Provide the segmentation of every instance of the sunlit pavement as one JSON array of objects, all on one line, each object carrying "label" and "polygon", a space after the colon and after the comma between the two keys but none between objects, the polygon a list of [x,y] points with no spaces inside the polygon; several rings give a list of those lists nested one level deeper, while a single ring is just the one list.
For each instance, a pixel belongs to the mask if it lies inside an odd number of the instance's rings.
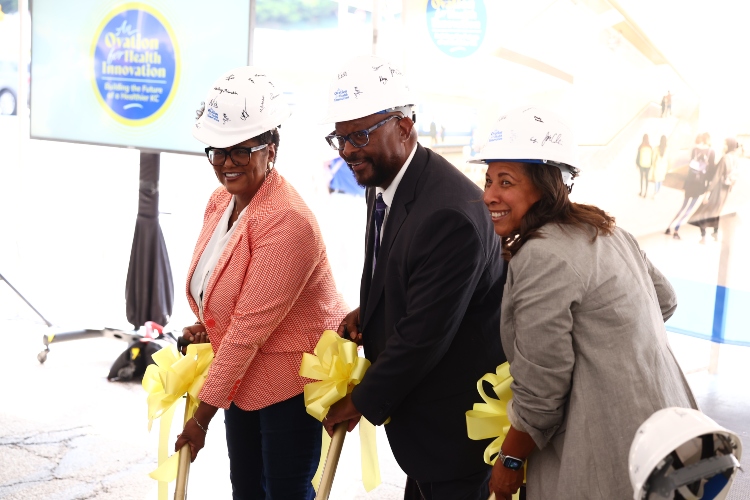
[{"label": "sunlit pavement", "polygon": [[[0,338],[6,354],[0,369],[3,403],[0,407],[0,498],[101,499],[156,499],[156,484],[146,474],[156,466],[157,429],[147,433],[145,395],[139,384],[108,383],[105,377],[113,360],[127,347],[123,342],[102,339],[53,344],[47,363],[40,365],[35,357],[42,348],[41,336],[49,330],[0,282]],[[138,151],[41,141],[18,141],[17,118],[0,117],[0,272],[61,329],[112,327],[130,328],[125,319],[124,287],[137,206]],[[637,197],[638,174],[628,153],[624,155],[605,170],[584,173],[574,191],[575,200],[594,203],[616,215],[620,224],[636,235],[651,259],[669,276],[686,277],[715,284],[721,240],[700,245],[697,227],[685,225],[680,242],[661,234],[682,202],[682,191],[665,188],[655,200]],[[163,154],[162,159],[161,194],[161,220],[175,276],[175,308],[171,328],[178,329],[195,321],[184,299],[184,279],[207,199],[217,184],[204,158]],[[320,181],[323,172],[291,170],[280,162],[279,170],[294,182],[319,219],[339,289],[351,305],[357,301],[362,262],[365,209],[363,199],[339,195],[329,197]],[[727,426],[736,426],[747,413],[747,390],[737,381],[750,379],[744,362],[750,348],[721,346],[718,376],[707,373],[710,343],[671,333],[672,344],[706,412]],[[367,496],[361,484],[357,432],[347,438],[331,498],[401,498],[405,477],[392,456],[381,428],[378,436],[383,484]],[[206,446],[191,471],[189,492],[192,498],[230,498],[228,463],[221,419],[218,415],[211,428]],[[748,283],[746,264],[736,263],[737,283]],[[748,241],[737,240],[737,249],[747,253]],[[739,429],[749,449],[747,428]]]},{"label": "sunlit pavement", "polygon": [[[126,346],[122,341],[99,339],[54,344],[45,365],[40,365],[35,357],[41,348],[41,336],[48,331],[4,286],[0,289],[0,342],[8,354],[0,367],[0,379],[4,381],[2,395],[4,403],[0,408],[0,498],[21,500],[34,499],[66,500],[81,499],[141,500],[157,498],[156,482],[146,475],[156,467],[158,422],[149,435],[147,428],[145,392],[138,383],[107,382],[106,377],[111,363]],[[348,436],[332,492],[331,499],[402,498],[405,477],[391,456],[384,433],[379,429],[378,438],[383,484],[367,495],[362,485],[357,431]],[[231,498],[223,423],[220,412],[210,426],[206,444],[190,470],[189,499]],[[174,442],[179,425],[175,421],[170,442]]]}]

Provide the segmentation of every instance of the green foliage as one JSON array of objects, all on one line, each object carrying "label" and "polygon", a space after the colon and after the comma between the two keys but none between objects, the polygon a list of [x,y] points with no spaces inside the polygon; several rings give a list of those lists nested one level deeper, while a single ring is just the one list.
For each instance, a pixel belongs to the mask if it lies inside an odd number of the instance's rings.
[{"label": "green foliage", "polygon": [[306,27],[310,28],[335,25],[337,21],[338,4],[331,0],[256,0],[256,22],[258,27],[273,28]]},{"label": "green foliage", "polygon": [[14,13],[18,11],[18,0],[0,0],[0,5],[3,13],[8,14]]}]

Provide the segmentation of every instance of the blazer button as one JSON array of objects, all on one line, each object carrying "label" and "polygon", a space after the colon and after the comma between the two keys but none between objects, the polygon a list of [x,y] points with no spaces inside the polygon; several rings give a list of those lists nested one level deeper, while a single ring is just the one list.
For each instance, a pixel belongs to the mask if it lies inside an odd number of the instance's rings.
[{"label": "blazer button", "polygon": [[213,319],[209,318],[210,319],[206,319],[204,323],[206,327],[211,328],[212,328],[215,326],[215,322]]}]

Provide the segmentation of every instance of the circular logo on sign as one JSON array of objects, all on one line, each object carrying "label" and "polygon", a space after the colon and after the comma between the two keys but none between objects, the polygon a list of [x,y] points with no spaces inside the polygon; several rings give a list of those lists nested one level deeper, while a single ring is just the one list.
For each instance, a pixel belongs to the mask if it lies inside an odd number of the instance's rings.
[{"label": "circular logo on sign", "polygon": [[153,122],[168,108],[174,95],[179,79],[180,66],[179,53],[175,37],[165,18],[151,7],[140,3],[127,3],[110,12],[97,30],[92,50],[94,88],[98,98],[110,115],[120,122],[129,125],[143,125]]},{"label": "circular logo on sign", "polygon": [[426,13],[428,30],[433,41],[440,50],[453,57],[466,57],[476,52],[481,45],[485,35],[487,22],[486,9],[483,0],[428,0]]}]

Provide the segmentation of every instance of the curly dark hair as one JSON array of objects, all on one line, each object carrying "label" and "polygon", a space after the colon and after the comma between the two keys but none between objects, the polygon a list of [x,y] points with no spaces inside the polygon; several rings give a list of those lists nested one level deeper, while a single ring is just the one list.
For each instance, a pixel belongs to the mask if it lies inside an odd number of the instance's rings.
[{"label": "curly dark hair", "polygon": [[275,144],[276,154],[278,156],[279,147],[280,141],[280,135],[277,127],[271,130],[265,132],[255,137],[259,142],[259,144]]},{"label": "curly dark hair", "polygon": [[539,231],[542,226],[549,223],[555,223],[581,227],[592,226],[595,231],[592,242],[598,237],[600,232],[605,235],[611,235],[615,227],[615,219],[611,216],[596,206],[574,203],[569,200],[569,191],[563,182],[562,176],[559,168],[549,164],[532,164],[524,163],[523,168],[526,175],[541,194],[540,200],[533,204],[522,218],[519,230],[514,234],[502,238],[502,252],[505,259],[510,260],[526,242],[532,239],[543,237]]}]

